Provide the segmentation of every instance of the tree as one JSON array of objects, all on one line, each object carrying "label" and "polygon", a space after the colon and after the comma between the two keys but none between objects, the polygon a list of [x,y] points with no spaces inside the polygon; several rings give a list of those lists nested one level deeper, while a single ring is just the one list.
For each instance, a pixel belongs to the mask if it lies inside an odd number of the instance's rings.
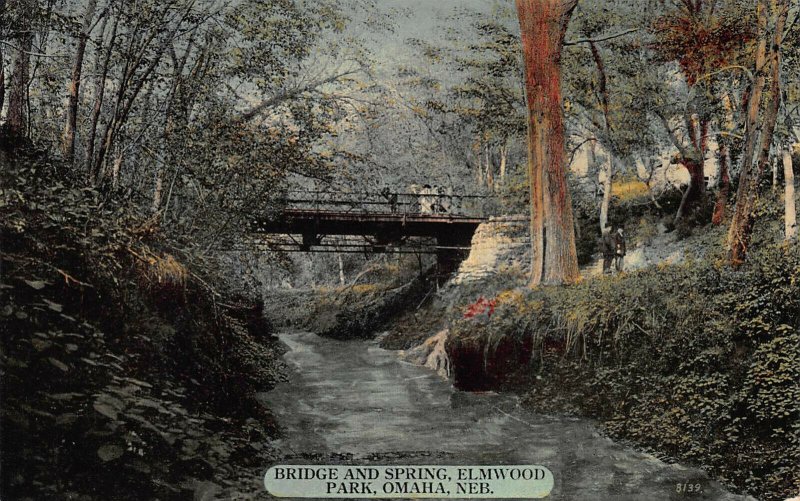
[{"label": "tree", "polygon": [[746,11],[737,1],[723,2],[704,0],[680,0],[675,2],[676,7],[655,19],[653,30],[657,42],[653,47],[658,59],[666,63],[677,62],[686,89],[685,102],[670,114],[664,113],[661,107],[653,107],[653,111],[661,122],[678,152],[673,161],[687,168],[690,179],[676,216],[676,220],[691,216],[705,199],[705,160],[708,149],[709,132],[721,107],[724,83],[721,78],[728,75],[739,67],[738,57],[746,53],[746,45],[751,37]]},{"label": "tree", "polygon": [[784,196],[785,213],[784,222],[784,239],[788,242],[796,240],[797,234],[797,226],[795,200],[795,185],[792,155],[792,149],[783,149],[782,154],[782,159],[784,174],[785,191]]},{"label": "tree", "polygon": [[[764,171],[770,160],[770,152],[781,100],[781,53],[785,26],[789,8],[789,0],[759,0],[757,6],[757,30],[758,42],[755,57],[753,76],[745,120],[745,142],[742,155],[735,209],[728,234],[729,261],[736,267],[745,261],[749,245],[754,219],[754,212],[759,190],[759,184]],[[761,117],[760,128],[757,124]]]},{"label": "tree", "polygon": [[525,69],[525,84],[528,112],[528,168],[531,191],[530,207],[531,211],[532,261],[530,285],[534,286],[543,283],[555,284],[576,282],[579,278],[571,202],[566,179],[564,126],[561,87],[561,54],[568,23],[579,0],[517,0],[517,8],[520,25]]},{"label": "tree", "polygon": [[8,12],[4,12],[4,22],[11,21],[11,25],[17,27],[16,40],[17,46],[14,51],[14,63],[11,76],[7,120],[9,135],[13,138],[28,137],[28,96],[31,52],[34,38],[33,29],[34,18],[38,5],[31,0],[10,0],[7,6]]},{"label": "tree", "polygon": [[501,22],[509,13],[499,11],[491,21],[481,19],[473,24],[479,38],[476,42],[469,45],[467,55],[456,59],[456,69],[466,75],[465,81],[453,87],[452,91],[458,99],[452,111],[461,116],[469,124],[476,134],[475,148],[477,152],[477,178],[481,187],[484,183],[490,191],[495,191],[495,173],[503,181],[507,172],[509,160],[509,147],[515,140],[524,138],[526,129],[524,92],[520,84],[522,66],[519,36]]},{"label": "tree", "polygon": [[67,114],[64,131],[62,138],[62,154],[69,163],[73,162],[75,147],[75,139],[82,70],[86,48],[90,33],[94,23],[95,12],[97,5],[97,0],[89,0],[86,6],[84,14],[84,22],[81,30],[78,36],[78,44],[75,54],[71,77],[68,87],[68,102],[66,110]]}]

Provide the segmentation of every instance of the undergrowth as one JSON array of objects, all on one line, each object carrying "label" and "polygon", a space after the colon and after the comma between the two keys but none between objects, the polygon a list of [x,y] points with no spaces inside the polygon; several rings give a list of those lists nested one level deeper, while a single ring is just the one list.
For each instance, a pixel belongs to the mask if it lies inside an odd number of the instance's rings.
[{"label": "undergrowth", "polygon": [[218,282],[208,270],[187,261],[175,245],[161,236],[154,221],[109,200],[109,196],[69,179],[42,151],[0,152],[0,369],[2,373],[2,404],[0,408],[2,491],[3,499],[184,499],[216,492],[253,488],[252,478],[242,479],[248,468],[258,470],[271,458],[268,442],[275,430],[271,414],[256,401],[255,392],[267,389],[283,377],[280,353],[256,301],[217,292],[209,284]]},{"label": "undergrowth", "polygon": [[465,315],[468,304],[458,311],[447,346],[458,386],[468,389],[509,388],[524,392],[526,401],[539,411],[570,412],[598,418],[613,437],[628,439],[666,455],[704,466],[711,474],[733,486],[769,500],[785,499],[800,492],[800,293],[800,250],[797,246],[765,245],[751,252],[750,263],[738,271],[714,262],[689,262],[679,266],[662,266],[633,273],[587,281],[570,287],[546,287],[535,290],[515,289],[494,296],[495,310],[492,315]]}]

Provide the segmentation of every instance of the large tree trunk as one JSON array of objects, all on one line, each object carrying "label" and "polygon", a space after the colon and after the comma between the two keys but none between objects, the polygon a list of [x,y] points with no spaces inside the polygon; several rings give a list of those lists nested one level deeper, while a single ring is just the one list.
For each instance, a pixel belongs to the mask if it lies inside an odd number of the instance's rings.
[{"label": "large tree trunk", "polygon": [[[758,7],[759,44],[756,53],[756,77],[748,106],[745,127],[745,144],[735,210],[728,236],[729,257],[732,265],[737,266],[745,262],[753,224],[753,214],[758,195],[758,186],[768,162],[781,97],[780,74],[782,37],[788,11],[788,0],[773,0],[772,17],[774,22],[768,23],[775,28],[770,38],[768,30],[765,0],[759,0]],[[768,71],[770,76],[770,87],[767,96],[767,104],[762,121],[759,150],[754,152],[757,133],[756,123],[761,105],[761,99]],[[757,159],[752,158],[757,152]],[[768,38],[771,42],[768,47]]]},{"label": "large tree trunk", "polygon": [[791,149],[784,149],[782,154],[785,188],[784,204],[785,208],[785,241],[791,241],[795,240],[797,233],[796,208],[795,205],[795,191],[792,153]]},{"label": "large tree trunk", "polygon": [[71,164],[74,158],[78,105],[82,70],[86,46],[92,26],[97,0],[89,0],[84,13],[84,21],[79,38],[74,61],[73,63],[71,80],[68,85],[68,101],[66,111],[66,119],[64,131],[62,137],[62,153],[65,160]]},{"label": "large tree trunk", "polygon": [[531,219],[532,253],[531,286],[549,282],[555,284],[574,282],[579,279],[571,202],[565,171],[564,131],[561,88],[561,55],[566,28],[578,0],[517,0],[525,67],[528,114],[528,168],[531,187]]},{"label": "large tree trunk", "polygon": [[704,199],[705,191],[704,162],[702,158],[698,159],[692,158],[682,158],[681,163],[688,171],[690,178],[688,186],[684,193],[677,213],[675,218],[676,222],[694,211]]},{"label": "large tree trunk", "polygon": [[729,161],[727,145],[723,142],[719,142],[720,146],[719,151],[719,183],[717,197],[714,210],[712,217],[712,224],[716,226],[720,225],[723,221],[725,216],[725,210],[727,203],[730,190],[730,177],[728,165]]},{"label": "large tree trunk", "polygon": [[28,128],[27,117],[28,86],[30,59],[30,52],[32,47],[33,35],[29,30],[24,33],[19,41],[19,47],[16,53],[10,85],[9,102],[7,121],[11,137],[18,138],[26,137]]}]

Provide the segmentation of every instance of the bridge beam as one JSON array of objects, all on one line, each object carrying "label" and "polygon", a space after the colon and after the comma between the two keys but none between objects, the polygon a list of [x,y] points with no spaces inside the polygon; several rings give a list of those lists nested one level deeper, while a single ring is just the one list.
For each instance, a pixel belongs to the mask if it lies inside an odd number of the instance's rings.
[{"label": "bridge beam", "polygon": [[411,236],[436,240],[437,269],[440,282],[446,280],[457,268],[460,262],[466,258],[473,234],[485,218],[461,216],[449,214],[415,214],[336,212],[332,211],[285,209],[278,218],[256,221],[253,225],[253,232],[275,234],[302,235],[301,250],[312,251],[324,236],[333,235],[362,236],[374,239],[373,252],[386,252],[390,245],[400,246]]}]

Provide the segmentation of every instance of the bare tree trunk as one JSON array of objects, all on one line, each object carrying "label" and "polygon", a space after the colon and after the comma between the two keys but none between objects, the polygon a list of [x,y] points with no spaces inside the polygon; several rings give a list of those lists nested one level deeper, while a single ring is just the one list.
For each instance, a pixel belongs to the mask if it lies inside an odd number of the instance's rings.
[{"label": "bare tree trunk", "polygon": [[26,137],[28,127],[26,110],[28,98],[28,86],[30,59],[30,53],[32,46],[33,36],[29,30],[23,34],[19,42],[20,46],[16,54],[10,84],[9,103],[7,121],[9,128],[9,133],[12,137],[19,138]]},{"label": "bare tree trunk", "polygon": [[[95,85],[95,99],[89,126],[86,144],[86,167],[90,177],[93,178],[93,172],[95,145],[98,125],[103,106],[108,69],[117,32],[118,20],[115,19],[104,57],[101,64],[98,50],[98,56],[95,65],[99,71]],[[105,31],[105,20],[104,23],[101,33]]]},{"label": "bare tree trunk", "polygon": [[344,266],[342,256],[339,252],[337,255],[338,259],[339,275],[340,286],[345,286],[346,283],[344,271]]},{"label": "bare tree trunk", "polygon": [[114,189],[118,186],[119,178],[120,173],[123,160],[123,155],[121,150],[117,152],[114,160],[111,173],[112,185]]},{"label": "bare tree trunk", "polygon": [[71,164],[74,158],[78,105],[80,90],[81,77],[85,51],[93,21],[97,0],[89,0],[84,13],[84,21],[79,38],[72,70],[72,74],[70,82],[68,85],[68,102],[66,110],[66,119],[64,131],[62,137],[62,153],[65,160]]},{"label": "bare tree trunk", "polygon": [[555,284],[574,282],[579,279],[571,201],[566,181],[565,162],[565,147],[561,86],[561,54],[566,28],[578,0],[517,0],[516,4],[520,23],[525,66],[528,115],[528,168],[531,187],[531,225],[532,249],[531,286],[549,282]]},{"label": "bare tree trunk", "polygon": [[776,158],[772,163],[772,190],[775,191],[777,190],[778,182],[778,162]]},{"label": "bare tree trunk", "polygon": [[160,207],[163,193],[163,187],[164,169],[159,167],[156,173],[155,178],[155,185],[153,193],[153,199],[151,207],[151,213],[157,213]]},{"label": "bare tree trunk", "polygon": [[676,222],[698,207],[696,206],[703,200],[705,193],[704,161],[702,157],[699,160],[694,158],[684,158],[681,162],[688,172],[690,177],[689,183],[684,193],[677,213],[675,219]]},{"label": "bare tree trunk", "polygon": [[490,147],[487,143],[486,160],[486,183],[489,190],[494,191],[494,164],[492,160],[492,156],[491,154]]},{"label": "bare tree trunk", "polygon": [[605,68],[604,63],[598,48],[594,42],[590,42],[590,49],[598,71],[600,96],[608,145],[607,149],[607,161],[604,170],[605,178],[603,182],[604,191],[600,211],[600,229],[602,233],[608,225],[608,218],[613,184],[613,153],[612,134],[613,128],[611,124],[609,98]]},{"label": "bare tree trunk", "polygon": [[723,221],[725,216],[725,210],[727,203],[730,190],[729,160],[727,143],[719,142],[720,146],[719,151],[719,186],[714,211],[712,217],[712,224],[716,226],[720,225]]},{"label": "bare tree trunk", "polygon": [[[772,13],[774,30],[771,37],[768,32],[766,14],[767,6],[765,0],[759,0],[758,11],[759,42],[756,54],[756,77],[748,106],[745,133],[745,146],[734,214],[728,236],[729,257],[732,265],[737,266],[745,261],[752,231],[754,207],[758,196],[758,186],[769,159],[769,154],[781,99],[780,74],[782,37],[788,12],[788,0],[772,0]],[[755,128],[761,106],[761,98],[766,82],[767,71],[770,75],[770,85],[767,104],[762,123],[760,138],[760,151],[754,152],[757,132]],[[758,153],[756,162],[753,157],[754,153]],[[767,50],[768,37],[771,42]]]},{"label": "bare tree trunk", "polygon": [[504,180],[506,174],[507,164],[508,146],[505,141],[500,147],[500,157],[499,176],[501,181]]},{"label": "bare tree trunk", "polygon": [[5,75],[4,58],[3,54],[2,47],[0,47],[0,115],[2,112],[5,101]]},{"label": "bare tree trunk", "polygon": [[479,188],[483,186],[483,151],[484,147],[482,143],[476,156],[477,171],[475,173],[475,177],[478,183]]},{"label": "bare tree trunk", "polygon": [[115,107],[115,112],[110,120],[108,125],[105,129],[95,164],[95,175],[96,179],[103,172],[107,153],[115,143],[117,135],[125,124],[136,100],[145,84],[149,82],[149,78],[161,61],[163,55],[174,39],[179,30],[186,27],[182,24],[191,13],[193,3],[190,3],[179,19],[173,21],[173,25],[169,32],[164,33],[160,43],[153,51],[149,64],[143,70],[136,81],[132,80],[137,70],[142,64],[144,52],[149,46],[150,42],[154,40],[158,32],[154,30],[149,34],[132,64],[126,66],[123,70]]},{"label": "bare tree trunk", "polygon": [[784,149],[782,154],[785,188],[784,204],[785,208],[785,241],[795,241],[797,234],[796,208],[795,205],[795,190],[793,166],[792,153],[791,149]]},{"label": "bare tree trunk", "polygon": [[613,157],[610,151],[607,155],[607,161],[604,167],[604,173],[605,177],[603,181],[603,189],[604,187],[603,197],[600,210],[600,228],[602,233],[608,225],[609,211],[612,196],[613,180]]}]

